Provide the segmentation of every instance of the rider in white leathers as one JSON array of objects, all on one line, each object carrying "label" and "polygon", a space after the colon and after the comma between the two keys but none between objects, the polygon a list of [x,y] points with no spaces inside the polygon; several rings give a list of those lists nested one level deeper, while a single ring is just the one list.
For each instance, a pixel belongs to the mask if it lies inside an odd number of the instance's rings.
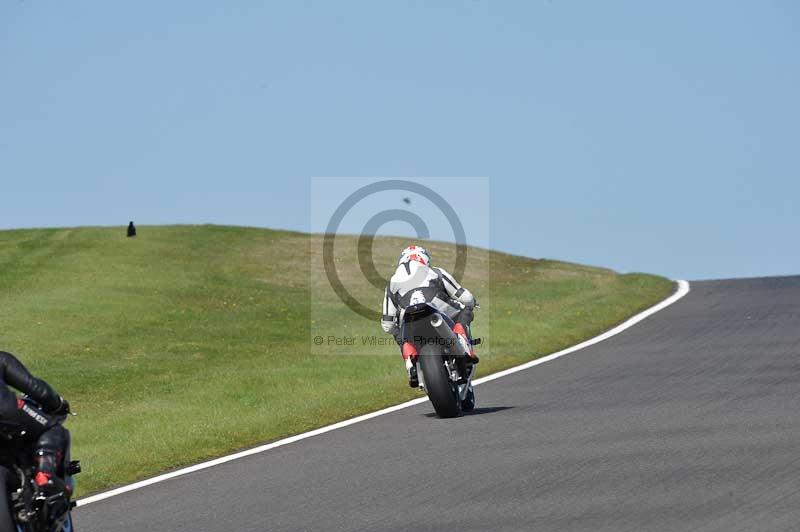
[{"label": "rider in white leathers", "polygon": [[408,342],[404,343],[400,337],[399,322],[402,311],[407,307],[423,301],[430,303],[449,316],[455,323],[453,330],[458,336],[463,348],[474,364],[478,362],[467,333],[469,325],[473,319],[473,312],[476,302],[470,291],[463,287],[445,269],[432,267],[429,253],[420,246],[413,245],[404,249],[400,257],[398,266],[387,285],[384,298],[381,325],[386,333],[392,334],[400,347],[409,377],[409,385],[416,388],[419,384],[416,367],[417,352],[413,345]]}]

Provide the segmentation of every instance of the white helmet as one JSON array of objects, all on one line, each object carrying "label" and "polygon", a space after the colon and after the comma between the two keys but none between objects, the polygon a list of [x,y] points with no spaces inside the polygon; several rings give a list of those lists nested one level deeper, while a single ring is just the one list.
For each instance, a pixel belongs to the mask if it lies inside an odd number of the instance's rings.
[{"label": "white helmet", "polygon": [[404,249],[401,254],[399,260],[399,264],[403,264],[410,261],[416,261],[428,267],[431,267],[431,259],[429,254],[422,246],[411,245]]}]

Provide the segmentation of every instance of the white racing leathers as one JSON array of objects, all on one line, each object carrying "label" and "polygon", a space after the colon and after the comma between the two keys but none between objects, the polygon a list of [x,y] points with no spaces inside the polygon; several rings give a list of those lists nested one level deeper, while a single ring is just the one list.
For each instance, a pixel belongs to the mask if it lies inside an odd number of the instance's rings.
[{"label": "white racing leathers", "polygon": [[398,338],[400,332],[398,325],[401,312],[409,306],[425,302],[430,303],[454,320],[467,326],[471,320],[475,300],[470,291],[462,287],[448,272],[440,268],[430,268],[416,261],[408,261],[399,265],[388,283],[385,293],[381,323],[384,331]]}]

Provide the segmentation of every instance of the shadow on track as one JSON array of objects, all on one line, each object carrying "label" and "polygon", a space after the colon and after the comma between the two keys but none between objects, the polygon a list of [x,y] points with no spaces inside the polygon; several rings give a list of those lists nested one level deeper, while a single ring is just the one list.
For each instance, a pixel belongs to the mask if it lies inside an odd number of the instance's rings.
[{"label": "shadow on track", "polygon": [[[470,412],[464,413],[463,416],[473,416],[478,415],[489,414],[498,412],[514,408],[513,406],[497,406],[495,407],[479,407]],[[438,417],[434,412],[430,412],[423,415],[426,417],[433,418]]]}]

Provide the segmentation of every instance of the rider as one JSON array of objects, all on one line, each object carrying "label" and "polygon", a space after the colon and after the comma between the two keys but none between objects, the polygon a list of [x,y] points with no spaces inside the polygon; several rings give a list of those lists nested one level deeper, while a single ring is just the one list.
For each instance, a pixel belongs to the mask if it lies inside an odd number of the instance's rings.
[{"label": "rider", "polygon": [[[69,489],[58,473],[69,442],[69,433],[60,423],[62,417],[68,414],[70,410],[68,402],[53,390],[49,384],[33,376],[17,358],[9,353],[0,351],[0,422],[24,431],[27,437],[36,438],[35,462],[36,470],[34,481],[37,487],[36,499],[40,499],[55,495]],[[42,408],[37,408],[17,397],[9,386],[31,397]]]},{"label": "rider", "polygon": [[457,335],[464,350],[469,356],[472,363],[478,362],[468,335],[468,328],[473,319],[473,312],[476,302],[470,291],[462,287],[445,269],[432,267],[430,255],[422,246],[412,245],[404,249],[400,256],[397,269],[387,285],[383,304],[382,327],[385,332],[393,335],[400,348],[409,377],[409,386],[416,388],[419,384],[416,364],[418,355],[413,344],[403,341],[398,323],[401,310],[415,303],[415,299],[426,289],[435,295],[427,300],[438,309],[449,316],[455,323],[453,330]]}]

